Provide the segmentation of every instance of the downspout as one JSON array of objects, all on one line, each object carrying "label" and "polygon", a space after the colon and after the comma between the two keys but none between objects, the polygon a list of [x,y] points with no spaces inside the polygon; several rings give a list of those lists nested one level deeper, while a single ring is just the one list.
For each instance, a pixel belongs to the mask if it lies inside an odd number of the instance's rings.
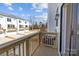
[{"label": "downspout", "polygon": [[61,7],[61,11],[59,12],[61,12],[60,21],[60,48],[59,49],[61,57],[62,56],[62,52],[61,54],[62,50],[61,47],[62,49],[62,20],[63,10],[64,2]]}]

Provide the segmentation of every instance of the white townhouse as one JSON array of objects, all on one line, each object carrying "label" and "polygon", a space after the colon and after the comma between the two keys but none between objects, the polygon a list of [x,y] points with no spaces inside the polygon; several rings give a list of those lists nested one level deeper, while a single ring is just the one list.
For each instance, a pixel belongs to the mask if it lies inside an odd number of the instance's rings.
[{"label": "white townhouse", "polygon": [[28,31],[29,30],[30,22],[29,21],[25,21],[25,31]]},{"label": "white townhouse", "polygon": [[18,24],[17,22],[18,25],[18,29],[19,31],[23,31],[25,27],[25,20],[21,19],[17,19]]},{"label": "white townhouse", "polygon": [[19,17],[15,16],[11,14],[7,14],[3,13],[0,12],[0,33],[5,32],[16,32],[26,30],[24,29],[30,25],[26,23],[28,22],[26,20]]},{"label": "white townhouse", "polygon": [[[0,34],[2,34],[3,33],[3,29],[2,29],[4,27],[6,28],[5,23],[4,22],[6,21],[4,20],[6,18],[1,15],[0,15]],[[3,19],[3,20],[2,20]],[[4,24],[3,23],[4,23]],[[3,24],[3,25],[2,24]]]}]

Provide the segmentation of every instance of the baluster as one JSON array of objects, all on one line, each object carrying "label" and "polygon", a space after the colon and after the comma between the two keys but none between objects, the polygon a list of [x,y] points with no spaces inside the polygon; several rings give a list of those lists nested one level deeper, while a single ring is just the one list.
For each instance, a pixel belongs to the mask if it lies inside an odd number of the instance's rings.
[{"label": "baluster", "polygon": [[46,45],[46,39],[47,39],[45,35],[45,40],[44,41]]},{"label": "baluster", "polygon": [[27,55],[27,40],[24,42],[26,42],[25,47],[26,45],[26,57]]},{"label": "baluster", "polygon": [[48,38],[50,38],[49,41],[49,45],[51,45],[51,36]]},{"label": "baluster", "polygon": [[51,45],[54,45],[52,44],[53,42],[53,37],[51,37]]},{"label": "baluster", "polygon": [[52,45],[50,43],[51,38],[52,37],[48,36],[48,43],[49,41],[48,45]]},{"label": "baluster", "polygon": [[43,44],[45,40],[45,36],[42,36],[42,42]]},{"label": "baluster", "polygon": [[6,56],[8,56],[8,49],[6,52]]},{"label": "baluster", "polygon": [[24,42],[23,42],[22,53],[23,51],[23,57],[24,55]]},{"label": "baluster", "polygon": [[15,57],[15,47],[13,47],[13,53]]},{"label": "baluster", "polygon": [[47,44],[50,45],[50,38],[51,37],[47,36]]},{"label": "baluster", "polygon": [[43,42],[45,45],[46,36],[44,36]]},{"label": "baluster", "polygon": [[52,37],[52,45],[54,45],[54,40],[53,42],[54,37],[53,39]]},{"label": "baluster", "polygon": [[19,57],[21,54],[20,43],[19,46]]},{"label": "baluster", "polygon": [[26,40],[26,54],[28,57],[30,52],[29,51],[29,40]]},{"label": "baluster", "polygon": [[51,36],[50,38],[50,44],[51,46],[51,42],[52,40],[51,41],[52,38]]},{"label": "baluster", "polygon": [[46,37],[47,36],[44,36],[44,40],[43,38],[44,42],[45,45]]},{"label": "baluster", "polygon": [[46,44],[48,44],[48,36],[45,37],[47,37],[46,40]]}]

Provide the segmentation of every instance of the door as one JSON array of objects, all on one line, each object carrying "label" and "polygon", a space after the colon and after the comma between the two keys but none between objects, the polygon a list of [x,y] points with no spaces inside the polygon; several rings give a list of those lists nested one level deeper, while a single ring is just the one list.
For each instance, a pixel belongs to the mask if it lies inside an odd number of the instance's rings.
[{"label": "door", "polygon": [[75,45],[74,49],[75,51],[75,55],[79,56],[79,4],[76,4],[76,8],[75,6],[76,12],[75,10],[76,13],[75,18],[76,16],[76,21],[74,18],[75,21],[75,23],[74,28],[75,26],[74,31],[75,29],[74,33],[75,43],[74,41]]},{"label": "door", "polygon": [[68,55],[69,54],[68,50],[69,52],[69,47],[70,35],[71,28],[71,24],[70,20],[71,22],[70,17],[71,17],[70,14],[71,13],[70,10],[70,4],[63,4],[61,8],[61,19],[60,32],[60,54],[63,55]]}]

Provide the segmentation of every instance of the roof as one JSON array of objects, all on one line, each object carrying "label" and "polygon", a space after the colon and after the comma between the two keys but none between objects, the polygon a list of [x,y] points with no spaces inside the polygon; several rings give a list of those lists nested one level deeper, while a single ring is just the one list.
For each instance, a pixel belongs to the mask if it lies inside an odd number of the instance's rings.
[{"label": "roof", "polygon": [[24,20],[26,20],[22,18],[14,15],[13,14],[3,13],[5,12],[0,12],[0,15],[13,18]]}]

